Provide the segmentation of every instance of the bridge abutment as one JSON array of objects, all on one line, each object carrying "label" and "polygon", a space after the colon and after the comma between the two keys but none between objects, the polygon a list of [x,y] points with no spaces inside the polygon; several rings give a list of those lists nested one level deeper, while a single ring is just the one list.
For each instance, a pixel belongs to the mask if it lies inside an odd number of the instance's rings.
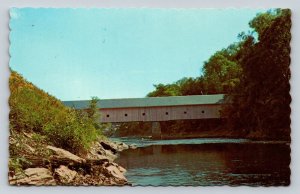
[{"label": "bridge abutment", "polygon": [[152,122],[152,128],[151,126],[152,135],[152,139],[160,139],[162,138],[161,129],[160,122]]}]

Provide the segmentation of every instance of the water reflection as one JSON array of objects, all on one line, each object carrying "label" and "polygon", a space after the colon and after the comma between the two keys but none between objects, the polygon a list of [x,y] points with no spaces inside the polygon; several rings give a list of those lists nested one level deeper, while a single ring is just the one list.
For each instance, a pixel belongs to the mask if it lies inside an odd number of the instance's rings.
[{"label": "water reflection", "polygon": [[290,150],[289,145],[283,144],[253,144],[231,143],[217,143],[219,144],[167,145],[154,145],[146,147],[141,147],[134,150],[128,150],[120,153],[120,156],[117,161],[129,171],[125,174],[133,185],[164,185],[222,185],[262,185],[266,186],[277,185],[288,185],[290,182],[290,172],[289,168],[290,158]]}]

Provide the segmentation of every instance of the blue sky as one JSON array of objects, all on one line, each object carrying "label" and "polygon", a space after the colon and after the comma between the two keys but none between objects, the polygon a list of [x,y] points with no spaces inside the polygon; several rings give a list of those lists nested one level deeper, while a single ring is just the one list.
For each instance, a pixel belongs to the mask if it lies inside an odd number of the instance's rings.
[{"label": "blue sky", "polygon": [[62,100],[79,100],[90,99],[92,95],[101,98],[120,98],[143,97],[149,92],[154,90],[153,84],[164,83],[171,83],[185,77],[196,77],[200,75],[203,64],[212,54],[236,41],[238,33],[251,30],[247,23],[261,10],[247,9],[189,9],[185,10],[175,9],[51,9],[13,8],[9,11],[11,15],[10,26],[11,30],[10,39],[11,43],[10,50],[10,67],[21,74],[28,80],[47,92]]}]

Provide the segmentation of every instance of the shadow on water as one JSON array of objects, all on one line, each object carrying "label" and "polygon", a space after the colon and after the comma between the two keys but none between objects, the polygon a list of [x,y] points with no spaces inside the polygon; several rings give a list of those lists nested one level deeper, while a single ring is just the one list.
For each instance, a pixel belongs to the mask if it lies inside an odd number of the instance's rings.
[{"label": "shadow on water", "polygon": [[190,185],[194,186],[199,185],[241,185],[258,186],[289,185],[290,181],[290,171],[289,167],[290,159],[290,149],[289,145],[283,144],[260,144],[226,143],[217,143],[219,144],[167,145],[155,145],[127,150],[120,153],[120,157],[116,161],[127,169],[126,178],[135,185],[160,185],[164,186],[169,185]]}]

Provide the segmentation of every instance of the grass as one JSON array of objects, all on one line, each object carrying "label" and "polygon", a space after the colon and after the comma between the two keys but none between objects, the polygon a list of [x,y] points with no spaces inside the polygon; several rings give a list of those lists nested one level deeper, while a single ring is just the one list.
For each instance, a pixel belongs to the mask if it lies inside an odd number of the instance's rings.
[{"label": "grass", "polygon": [[[9,82],[11,94],[9,99],[10,111],[9,117],[10,121],[10,130],[12,139],[17,140],[15,144],[10,144],[10,152],[11,158],[22,158],[22,155],[26,154],[26,148],[20,147],[21,142],[20,138],[24,137],[23,133],[34,134],[29,142],[24,142],[35,147],[35,148],[41,144],[48,144],[65,149],[75,154],[84,153],[94,141],[101,137],[101,131],[95,127],[95,121],[83,112],[79,112],[71,108],[64,106],[62,102],[25,80],[21,75],[14,71],[12,71]],[[19,147],[15,146],[19,143]]]}]

